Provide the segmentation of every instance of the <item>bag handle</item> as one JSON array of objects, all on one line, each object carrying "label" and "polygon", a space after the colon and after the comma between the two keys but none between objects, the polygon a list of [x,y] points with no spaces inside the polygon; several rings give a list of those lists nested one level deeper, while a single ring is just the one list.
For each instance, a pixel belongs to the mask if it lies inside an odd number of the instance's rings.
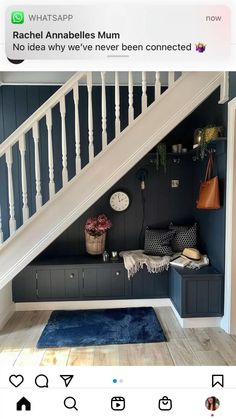
[{"label": "bag handle", "polygon": [[212,178],[213,168],[213,160],[212,153],[210,153],[207,166],[206,171],[205,178],[205,182]]}]

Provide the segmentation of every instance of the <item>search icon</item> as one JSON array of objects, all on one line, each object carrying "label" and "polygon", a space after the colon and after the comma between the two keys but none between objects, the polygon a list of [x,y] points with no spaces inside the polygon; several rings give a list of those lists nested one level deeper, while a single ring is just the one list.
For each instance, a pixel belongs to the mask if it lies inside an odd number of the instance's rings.
[{"label": "search icon", "polygon": [[76,406],[76,401],[74,397],[68,397],[66,398],[65,398],[64,402],[64,406],[68,409],[74,409],[78,411],[78,408]]}]

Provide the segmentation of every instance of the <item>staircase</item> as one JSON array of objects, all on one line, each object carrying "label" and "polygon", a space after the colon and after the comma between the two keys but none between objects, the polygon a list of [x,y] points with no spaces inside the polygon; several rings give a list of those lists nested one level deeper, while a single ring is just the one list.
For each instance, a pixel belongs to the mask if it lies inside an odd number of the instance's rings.
[{"label": "staircase", "polygon": [[[168,87],[164,90],[161,85],[160,72],[153,74],[154,101],[148,107],[147,84],[147,72],[140,73],[142,90],[141,97],[141,113],[135,118],[135,110],[133,100],[133,72],[127,73],[128,108],[128,123],[125,129],[121,130],[120,111],[121,107],[120,94],[120,73],[116,72],[108,75],[113,77],[114,105],[113,121],[115,136],[112,141],[108,141],[107,124],[107,116],[108,112],[106,74],[105,72],[100,73],[101,99],[101,151],[95,155],[94,146],[94,103],[93,99],[94,75],[89,73],[77,73],[68,81],[0,145],[0,159],[7,173],[8,219],[2,219],[0,206],[0,289],[28,264],[135,165],[142,158],[216,89],[220,86],[220,104],[228,100],[228,74],[221,72],[183,73],[178,78],[174,72],[168,73]],[[69,177],[67,156],[68,148],[68,129],[67,96],[72,94],[74,111],[70,118],[70,124],[73,128],[74,138],[74,175]],[[61,187],[55,188],[55,175],[54,112],[57,108],[60,119],[60,141],[56,146],[60,146],[61,166]],[[86,90],[87,119],[86,123],[87,149],[88,159],[87,164],[82,164],[81,155],[82,120],[81,115],[80,88],[83,84]],[[47,150],[46,158],[48,185],[48,199],[43,203],[42,194],[42,155],[40,148],[42,125],[46,134]],[[15,195],[16,183],[21,194],[21,225],[17,228],[15,212]],[[30,181],[34,181],[35,199],[35,212],[30,214],[28,199],[28,186]],[[34,177],[28,171],[26,160],[27,148],[31,144],[33,152]],[[13,170],[14,158],[18,154],[20,169],[20,176],[14,176]],[[9,234],[3,233],[2,224],[7,222]]]}]

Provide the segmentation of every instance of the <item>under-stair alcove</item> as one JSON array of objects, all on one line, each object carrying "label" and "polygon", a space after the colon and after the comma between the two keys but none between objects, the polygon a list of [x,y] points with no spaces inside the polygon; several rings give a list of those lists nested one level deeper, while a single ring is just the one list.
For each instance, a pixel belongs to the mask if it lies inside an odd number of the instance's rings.
[{"label": "under-stair alcove", "polygon": [[[212,72],[102,72],[39,74],[21,73],[0,76],[3,83],[0,87],[0,283],[0,360],[16,365],[165,365],[236,365],[236,341],[231,323],[235,320],[234,312],[233,227],[234,220],[233,201],[235,154],[235,117],[236,73]],[[166,342],[111,344],[82,346],[74,340],[71,346],[39,348],[38,343],[50,323],[52,311],[90,313],[107,310],[111,312],[142,308],[154,311],[166,338]],[[209,258],[209,264],[198,269],[181,268],[168,259],[163,271],[151,270],[145,253],[145,266],[129,277],[129,267],[124,258],[111,258],[112,252],[144,249],[146,228],[170,233],[172,221],[176,227],[192,228],[197,224],[197,250]],[[85,224],[88,218],[104,213],[113,222],[106,234],[105,247],[111,257],[106,263],[101,255],[93,256],[87,253],[85,239]],[[205,176],[208,157],[212,153],[214,160],[214,173],[219,177],[220,209],[205,210],[196,208],[200,185]],[[219,136],[208,142],[204,159],[200,158],[201,147],[193,149],[196,129],[212,125],[223,128]],[[111,208],[110,197],[116,191],[125,191],[130,200],[127,210],[119,212]],[[157,145],[166,147],[166,169],[156,167]],[[182,152],[175,152],[173,146],[181,144]],[[68,337],[81,335],[72,329]],[[86,327],[95,338],[94,327]],[[66,334],[64,327],[60,328],[61,335]]]},{"label": "under-stair alcove", "polygon": [[[107,251],[118,250],[137,249],[144,243],[144,231],[142,231],[142,240],[140,244],[140,231],[142,227],[142,201],[140,189],[140,182],[137,177],[138,171],[144,167],[147,172],[145,195],[145,214],[144,227],[151,226],[160,228],[168,226],[169,222],[191,224],[194,220],[198,222],[200,251],[208,253],[213,265],[223,273],[224,269],[225,204],[226,168],[226,136],[217,140],[209,147],[214,149],[216,171],[219,177],[220,184],[221,206],[220,210],[196,210],[196,204],[200,183],[204,178],[207,156],[203,160],[194,158],[198,154],[193,152],[193,136],[196,128],[205,126],[213,122],[224,128],[224,135],[226,135],[226,108],[218,104],[219,91],[215,91],[212,95],[170,133],[163,141],[167,147],[167,169],[165,173],[162,167],[157,171],[155,165],[155,148],[148,154],[89,209],[43,252],[39,258],[47,258],[86,255],[84,235],[84,227],[87,218],[104,212],[112,220],[113,226],[107,235]],[[109,204],[109,197],[114,190],[126,190],[131,198],[131,204],[128,210],[121,214],[113,211]],[[187,148],[189,153],[183,153],[176,157],[172,152],[171,146],[177,143],[182,143],[183,148]],[[179,187],[171,188],[171,180],[179,180]]]},{"label": "under-stair alcove", "polygon": [[[216,170],[220,180],[221,206],[220,210],[197,210],[196,204],[200,183],[204,176],[208,155],[202,160],[198,156],[197,150],[193,151],[193,138],[195,129],[214,122],[226,129],[226,108],[218,104],[219,91],[217,90],[167,136],[163,140],[167,150],[166,173],[162,167],[157,170],[155,162],[156,147],[141,160],[45,250],[30,266],[13,281],[13,294],[16,302],[37,301],[86,300],[162,298],[171,298],[174,306],[181,317],[220,317],[223,313],[225,210],[226,159],[226,137],[216,139],[208,148],[213,150]],[[111,220],[113,224],[107,235],[106,246],[108,252],[143,248],[145,227],[167,228],[171,222],[177,225],[191,225],[197,222],[198,228],[198,247],[202,254],[207,254],[210,260],[211,267],[200,272],[204,274],[199,280],[195,271],[190,274],[190,278],[180,277],[177,270],[173,277],[173,268],[159,274],[149,274],[145,268],[128,281],[126,273],[121,259],[115,263],[104,264],[101,256],[97,257],[86,255],[84,229],[87,218],[104,212]],[[112,210],[109,203],[109,197],[115,190],[125,190],[131,198],[131,204],[127,211],[119,213]],[[188,286],[194,296],[196,293],[196,299],[204,300],[203,295],[211,294],[205,306],[200,305],[200,309],[194,308],[198,303],[189,295]],[[142,195],[138,175],[140,169],[146,171],[145,189]],[[172,153],[172,144],[180,143],[189,151],[180,154]],[[186,295],[181,303],[179,294],[175,289],[179,282],[186,284],[183,291]],[[193,301],[191,307],[185,307],[184,302],[191,297]],[[172,180],[178,180],[180,186],[172,187]],[[145,197],[144,215],[142,197]],[[27,283],[28,293],[23,285]],[[195,287],[201,284],[202,290]]]}]

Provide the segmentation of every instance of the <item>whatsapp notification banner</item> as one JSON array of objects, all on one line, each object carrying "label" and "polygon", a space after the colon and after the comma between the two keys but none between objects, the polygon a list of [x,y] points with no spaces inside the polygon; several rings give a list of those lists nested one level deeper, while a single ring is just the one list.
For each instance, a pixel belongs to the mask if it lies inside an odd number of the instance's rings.
[{"label": "whatsapp notification banner", "polygon": [[6,14],[6,56],[12,60],[58,60],[65,59],[99,63],[121,62],[126,63],[128,67],[144,65],[147,61],[154,64],[158,63],[158,68],[165,67],[179,69],[192,69],[192,66],[202,68],[203,61],[208,63],[209,68],[216,68],[222,60],[226,61],[230,59],[231,52],[230,41],[230,9],[225,6],[173,4],[160,5],[156,4],[116,4],[102,3],[98,5],[86,4],[74,6],[51,6],[20,6],[8,8]]}]

